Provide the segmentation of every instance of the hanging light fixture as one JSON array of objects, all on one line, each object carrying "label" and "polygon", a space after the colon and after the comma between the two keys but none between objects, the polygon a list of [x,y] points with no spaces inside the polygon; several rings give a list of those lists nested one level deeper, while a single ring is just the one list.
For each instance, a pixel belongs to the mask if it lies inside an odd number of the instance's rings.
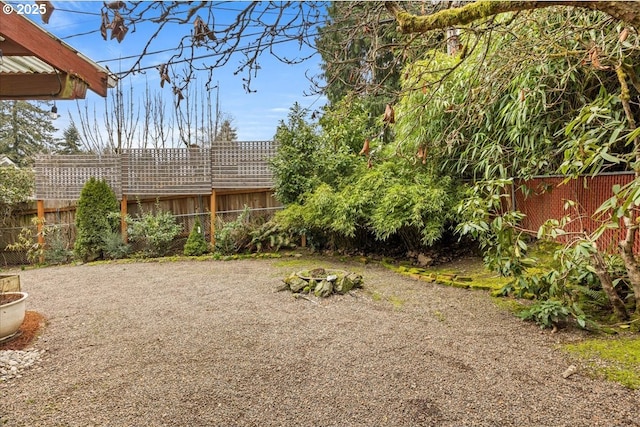
[{"label": "hanging light fixture", "polygon": [[57,107],[54,99],[54,103],[49,114],[50,118],[53,120],[57,119],[59,117]]}]

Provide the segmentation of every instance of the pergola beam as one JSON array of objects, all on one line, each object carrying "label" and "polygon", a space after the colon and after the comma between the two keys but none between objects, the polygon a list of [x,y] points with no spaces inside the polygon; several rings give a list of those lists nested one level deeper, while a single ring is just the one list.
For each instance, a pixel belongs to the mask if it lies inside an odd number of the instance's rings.
[{"label": "pergola beam", "polygon": [[[8,52],[15,51],[14,55],[33,56],[48,64],[59,71],[80,79],[85,82],[91,90],[103,97],[107,96],[107,89],[109,85],[109,77],[106,71],[82,56],[74,49],[24,17],[14,13],[1,15],[0,34],[5,40],[0,43],[0,49],[3,49],[3,56],[9,56]],[[4,92],[6,86],[4,82],[0,86],[0,95]],[[17,46],[23,47],[20,50]],[[0,1],[0,5],[5,4]]]},{"label": "pergola beam", "polygon": [[42,100],[51,100],[54,93],[56,99],[84,99],[86,95],[87,85],[83,80],[63,73],[55,74],[36,74],[14,73],[3,73],[1,78],[2,82],[0,89],[0,99],[19,99]]}]

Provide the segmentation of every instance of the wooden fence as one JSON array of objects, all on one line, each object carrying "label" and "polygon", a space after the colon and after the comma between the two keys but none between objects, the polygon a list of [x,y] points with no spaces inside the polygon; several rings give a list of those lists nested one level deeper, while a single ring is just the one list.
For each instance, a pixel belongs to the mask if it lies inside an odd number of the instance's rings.
[{"label": "wooden fence", "polygon": [[[237,215],[246,205],[257,215],[268,213],[281,206],[274,198],[271,189],[273,185],[269,161],[276,153],[277,145],[274,141],[227,141],[217,143],[213,148],[191,149],[176,148],[162,149],[128,149],[119,154],[85,155],[42,155],[37,157],[35,166],[36,176],[35,206],[27,206],[19,216],[0,234],[0,264],[8,255],[3,251],[7,244],[14,243],[22,227],[32,227],[32,218],[37,217],[49,224],[60,224],[66,239],[73,243],[75,236],[75,204],[85,183],[92,177],[105,180],[121,202],[122,232],[126,240],[126,227],[124,216],[129,213],[135,216],[139,209],[151,210],[157,199],[161,209],[172,212],[183,225],[183,232],[188,233],[196,216],[206,217],[205,232],[214,243],[216,217],[227,218]],[[39,225],[36,231],[41,231],[43,225]],[[39,237],[39,242],[44,243],[43,237]]]},{"label": "wooden fence", "polygon": [[[164,196],[156,198],[134,198],[127,201],[127,212],[134,218],[142,212],[148,212],[153,210],[157,207],[162,210],[171,212],[182,227],[182,232],[179,238],[186,238],[193,226],[196,218],[200,219],[205,237],[211,240],[211,195],[192,195],[190,196]],[[216,201],[217,211],[213,218],[215,223],[216,217],[224,221],[234,220],[246,205],[252,211],[252,217],[269,217],[283,206],[274,198],[272,189],[238,189],[236,190],[224,190],[216,192]],[[27,262],[26,253],[5,251],[7,244],[15,243],[23,227],[31,228],[34,236],[38,229],[31,221],[38,216],[36,201],[24,205],[18,214],[12,217],[12,221],[0,230],[0,266],[22,264]],[[46,207],[42,213],[47,224],[59,226],[62,239],[70,245],[74,242],[76,233],[75,226],[76,201],[55,200],[47,202]]]},{"label": "wooden fence", "polygon": [[[634,180],[634,174],[630,172],[624,173],[605,173],[594,177],[584,176],[564,183],[565,177],[561,176],[545,176],[535,177],[529,180],[516,180],[514,188],[514,208],[526,215],[521,226],[535,233],[548,219],[559,219],[570,214],[572,220],[565,229],[571,233],[593,233],[602,224],[593,217],[595,212],[604,202],[613,196],[612,188],[615,184],[622,186]],[[599,249],[611,252],[617,251],[618,242],[624,238],[625,228],[621,223],[620,228],[606,230],[597,241]],[[568,199],[576,203],[575,208],[565,210],[565,203]],[[634,251],[640,254],[640,239],[635,242]],[[557,239],[566,242],[572,238],[572,234]]]}]

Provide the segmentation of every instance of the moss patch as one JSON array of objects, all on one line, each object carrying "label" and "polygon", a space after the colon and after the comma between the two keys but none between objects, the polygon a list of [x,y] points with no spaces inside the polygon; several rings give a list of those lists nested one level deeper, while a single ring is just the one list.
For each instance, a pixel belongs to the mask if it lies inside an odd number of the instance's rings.
[{"label": "moss patch", "polygon": [[475,289],[496,291],[501,289],[510,279],[496,276],[495,274],[485,269],[481,259],[477,258],[470,258],[463,261],[459,261],[428,268],[422,268],[403,265],[396,265],[389,262],[382,262],[382,265],[397,273],[411,278],[415,280],[468,289]]},{"label": "moss patch", "polygon": [[571,353],[576,354],[582,359],[586,360],[590,367],[596,375],[602,376],[608,380],[617,382],[631,389],[640,389],[640,338],[620,338],[618,339],[596,339],[588,340],[575,344],[569,344],[564,346],[565,350]]},{"label": "moss patch", "polygon": [[382,300],[383,298],[382,294],[379,293],[375,291],[374,290],[371,294],[371,296],[372,300],[378,302]]},{"label": "moss patch", "polygon": [[299,258],[285,259],[281,259],[273,263],[274,267],[300,268],[307,267],[315,261],[307,259],[307,258],[301,257]]},{"label": "moss patch", "polygon": [[436,310],[433,314],[436,319],[440,322],[445,322],[446,318],[443,313],[438,310]]},{"label": "moss patch", "polygon": [[404,304],[405,300],[394,295],[393,295],[389,297],[388,296],[388,301],[392,304],[395,310],[400,310]]},{"label": "moss patch", "polygon": [[518,313],[527,307],[526,305],[519,301],[511,298],[503,297],[495,297],[494,295],[493,300],[494,304],[500,308],[508,311],[512,313]]}]

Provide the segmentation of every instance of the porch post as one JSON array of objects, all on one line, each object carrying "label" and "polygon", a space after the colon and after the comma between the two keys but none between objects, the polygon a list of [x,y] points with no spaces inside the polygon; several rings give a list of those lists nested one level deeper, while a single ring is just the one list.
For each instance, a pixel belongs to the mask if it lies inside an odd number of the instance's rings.
[{"label": "porch post", "polygon": [[213,247],[215,244],[215,233],[216,211],[216,190],[212,189],[210,200],[210,215],[211,213],[210,220],[210,242]]},{"label": "porch post", "polygon": [[[43,248],[45,244],[44,231],[45,216],[44,201],[39,199],[37,202],[37,239],[39,247]],[[44,255],[41,255],[39,261],[40,263],[44,263]]]},{"label": "porch post", "polygon": [[121,199],[120,216],[121,235],[124,243],[128,242],[127,228],[126,215],[127,217],[128,205],[127,196],[123,194]]}]

